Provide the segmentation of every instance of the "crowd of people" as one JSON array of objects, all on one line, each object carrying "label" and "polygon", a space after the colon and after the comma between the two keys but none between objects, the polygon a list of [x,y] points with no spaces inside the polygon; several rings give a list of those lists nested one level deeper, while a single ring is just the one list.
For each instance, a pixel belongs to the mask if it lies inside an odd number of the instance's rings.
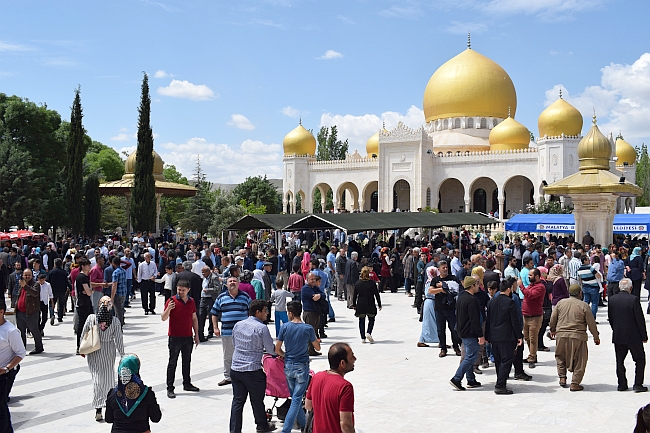
[{"label": "crowd of people", "polygon": [[[354,432],[354,401],[352,384],[343,377],[354,369],[355,355],[346,343],[332,343],[327,353],[330,369],[309,378],[310,357],[319,356],[328,324],[336,321],[335,308],[350,308],[358,319],[360,342],[372,344],[375,320],[382,307],[381,293],[404,291],[423,325],[417,347],[439,346],[439,357],[446,357],[451,349],[461,362],[450,383],[458,391],[483,386],[476,378],[487,368],[496,368],[495,394],[512,394],[506,383],[514,366],[514,380],[534,380],[523,368],[535,369],[539,353],[551,351],[547,344],[554,340],[559,385],[580,392],[588,358],[588,333],[599,343],[597,308],[608,305],[608,323],[613,332],[619,392],[629,389],[623,360],[629,351],[636,365],[632,389],[636,392],[648,391],[644,384],[646,326],[640,299],[642,283],[649,274],[646,241],[623,238],[606,247],[596,244],[588,231],[581,242],[547,233],[539,238],[529,234],[510,239],[492,235],[488,230],[479,233],[461,232],[363,232],[350,237],[341,231],[307,231],[281,234],[278,246],[275,232],[248,232],[240,247],[209,242],[207,238],[158,239],[140,232],[127,239],[117,236],[93,240],[68,238],[58,242],[39,239],[0,246],[0,290],[8,296],[0,301],[0,366],[0,419],[6,420],[0,431],[12,431],[8,405],[11,389],[30,339],[34,340],[30,355],[48,354],[42,340],[48,320],[51,327],[70,318],[76,335],[76,354],[86,357],[93,382],[93,405],[96,420],[113,423],[113,431],[145,431],[162,416],[153,390],[142,383],[139,357],[125,352],[122,332],[128,332],[125,313],[133,314],[138,293],[143,315],[155,315],[158,296],[165,300],[159,316],[168,323],[167,398],[175,399],[175,375],[180,355],[183,391],[201,392],[191,381],[192,348],[214,337],[220,338],[223,354],[223,377],[218,386],[232,386],[233,396],[229,430],[241,433],[243,404],[250,398],[258,433],[276,429],[264,410],[265,383],[263,355],[283,358],[286,379],[292,399],[282,432],[313,424],[313,432]],[[3,317],[14,314],[17,329]],[[637,418],[642,422],[648,417],[642,407]]]}]

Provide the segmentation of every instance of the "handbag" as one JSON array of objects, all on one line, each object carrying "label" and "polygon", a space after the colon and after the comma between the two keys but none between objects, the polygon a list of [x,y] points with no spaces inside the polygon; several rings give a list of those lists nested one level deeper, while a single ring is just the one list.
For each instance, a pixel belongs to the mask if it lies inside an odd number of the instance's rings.
[{"label": "handbag", "polygon": [[100,349],[101,347],[100,343],[98,327],[97,323],[94,323],[82,338],[79,348],[79,354],[88,355],[86,354],[92,353]]}]

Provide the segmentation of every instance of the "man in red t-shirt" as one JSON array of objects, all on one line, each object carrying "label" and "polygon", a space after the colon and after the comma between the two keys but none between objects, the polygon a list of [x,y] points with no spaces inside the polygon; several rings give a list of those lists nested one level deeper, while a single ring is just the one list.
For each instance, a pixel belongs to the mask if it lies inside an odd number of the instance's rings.
[{"label": "man in red t-shirt", "polygon": [[199,343],[198,320],[196,312],[196,305],[193,298],[189,297],[190,284],[188,280],[182,279],[177,282],[177,294],[167,300],[161,319],[165,321],[169,318],[168,338],[169,356],[167,371],[167,398],[175,398],[174,385],[175,374],[179,353],[182,357],[183,390],[187,391],[198,392],[199,388],[192,385],[190,377],[190,365],[193,342],[197,347]]},{"label": "man in red t-shirt", "polygon": [[308,411],[312,409],[314,414],[313,423],[313,433],[354,433],[354,392],[352,384],[343,378],[345,374],[354,370],[354,365],[356,358],[349,345],[345,343],[336,343],[329,348],[328,359],[330,366],[330,370],[317,373],[312,379],[306,395],[305,407]]}]

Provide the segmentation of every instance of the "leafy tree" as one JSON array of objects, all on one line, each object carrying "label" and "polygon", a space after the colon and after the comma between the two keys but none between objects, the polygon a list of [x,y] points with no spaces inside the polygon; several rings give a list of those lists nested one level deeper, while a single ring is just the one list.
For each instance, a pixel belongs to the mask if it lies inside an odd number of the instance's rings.
[{"label": "leafy tree", "polygon": [[232,193],[238,203],[243,199],[250,204],[254,204],[258,206],[262,205],[266,206],[267,213],[279,213],[281,210],[281,195],[265,175],[264,177],[259,176],[246,178],[244,182],[238,185],[233,189]]},{"label": "leafy tree", "polygon": [[75,89],[75,96],[71,110],[70,131],[68,139],[66,174],[66,204],[68,211],[68,216],[69,226],[74,234],[80,234],[82,228],[83,214],[81,211],[83,194],[82,188],[83,184],[83,159],[86,152],[84,140],[85,131],[82,124],[83,115],[80,98],[80,88]]},{"label": "leafy tree", "polygon": [[643,189],[643,194],[637,198],[637,206],[650,206],[650,159],[648,152],[647,145],[643,143],[640,150],[637,148],[637,158],[638,158],[636,166],[636,184]]},{"label": "leafy tree", "polygon": [[127,220],[127,200],[125,196],[102,196],[100,200],[101,208],[101,213],[100,226],[102,230],[108,230],[110,231],[115,230],[118,226],[126,230],[128,221]]},{"label": "leafy tree", "polygon": [[97,174],[90,174],[85,182],[84,193],[84,234],[90,238],[94,238],[99,233],[100,229],[101,207],[99,187],[99,178]]},{"label": "leafy tree", "polygon": [[212,208],[212,223],[209,232],[218,237],[224,229],[245,215],[246,215],[248,206],[245,207],[240,204],[232,193],[223,191],[219,188],[215,193],[215,199]]},{"label": "leafy tree", "polygon": [[337,134],[338,134],[337,128],[335,125],[330,128],[322,127],[321,128],[317,136],[318,147],[317,145],[317,160],[321,161],[332,160],[345,160],[348,149],[348,142],[347,138],[344,142],[338,140]]},{"label": "leafy tree", "polygon": [[93,141],[84,159],[84,166],[86,175],[93,173],[98,173],[100,178],[107,181],[112,181],[121,179],[125,172],[124,165],[124,161],[120,158],[119,153],[112,148],[96,141]]},{"label": "leafy tree", "polygon": [[20,228],[25,227],[24,219],[32,204],[32,199],[30,194],[32,190],[34,171],[29,153],[14,146],[10,140],[5,139],[0,142],[0,231],[8,231],[10,226],[16,225]]},{"label": "leafy tree", "polygon": [[248,214],[265,214],[266,212],[266,207],[263,205],[248,204],[244,199],[240,200],[239,205],[243,207],[245,210],[247,215]]},{"label": "leafy tree", "polygon": [[155,181],[153,175],[154,158],[153,153],[154,148],[153,135],[150,123],[150,110],[151,100],[149,92],[148,76],[145,72],[141,88],[141,103],[139,108],[136,159],[134,178],[134,186],[132,190],[131,211],[135,231],[152,231],[155,227],[156,212],[157,204],[155,194]]},{"label": "leafy tree", "polygon": [[[184,211],[186,210],[189,199],[184,197],[164,196],[161,199],[161,225],[164,226],[177,227]],[[180,184],[189,185],[187,178],[177,171],[176,166],[167,164],[164,166],[163,173],[166,181]]]},{"label": "leafy tree", "polygon": [[[314,194],[313,209],[315,213],[321,213],[321,201],[322,199],[320,189],[316,188]],[[325,210],[329,210],[333,209],[333,192],[331,187],[326,194]]]},{"label": "leafy tree", "polygon": [[212,219],[211,211],[212,203],[211,183],[207,181],[206,177],[201,168],[200,161],[198,157],[194,177],[194,185],[197,190],[196,195],[189,199],[186,208],[182,214],[179,223],[184,230],[194,230],[202,234],[208,233]]}]

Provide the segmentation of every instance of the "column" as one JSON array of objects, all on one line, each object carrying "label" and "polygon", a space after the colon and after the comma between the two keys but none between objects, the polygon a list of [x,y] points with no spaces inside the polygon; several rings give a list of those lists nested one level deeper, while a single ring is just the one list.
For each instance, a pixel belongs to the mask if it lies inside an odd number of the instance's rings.
[{"label": "column", "polygon": [[501,197],[498,197],[498,206],[499,216],[499,220],[503,222],[505,219],[504,210],[505,198]]},{"label": "column", "polygon": [[467,196],[464,198],[465,208],[465,213],[469,213],[470,211],[470,207],[471,201],[469,196]]},{"label": "column", "polygon": [[338,213],[338,201],[336,195],[333,198],[333,209],[334,213]]},{"label": "column", "polygon": [[358,202],[359,206],[358,210],[361,212],[365,211],[364,210],[365,202],[361,197]]},{"label": "column", "polygon": [[163,194],[157,192],[156,197],[156,237],[160,236],[161,231],[160,230],[160,223],[161,203],[161,198]]},{"label": "column", "polygon": [[287,208],[288,202],[286,198],[286,195],[283,195],[282,206],[282,213],[286,213],[287,212]]}]

